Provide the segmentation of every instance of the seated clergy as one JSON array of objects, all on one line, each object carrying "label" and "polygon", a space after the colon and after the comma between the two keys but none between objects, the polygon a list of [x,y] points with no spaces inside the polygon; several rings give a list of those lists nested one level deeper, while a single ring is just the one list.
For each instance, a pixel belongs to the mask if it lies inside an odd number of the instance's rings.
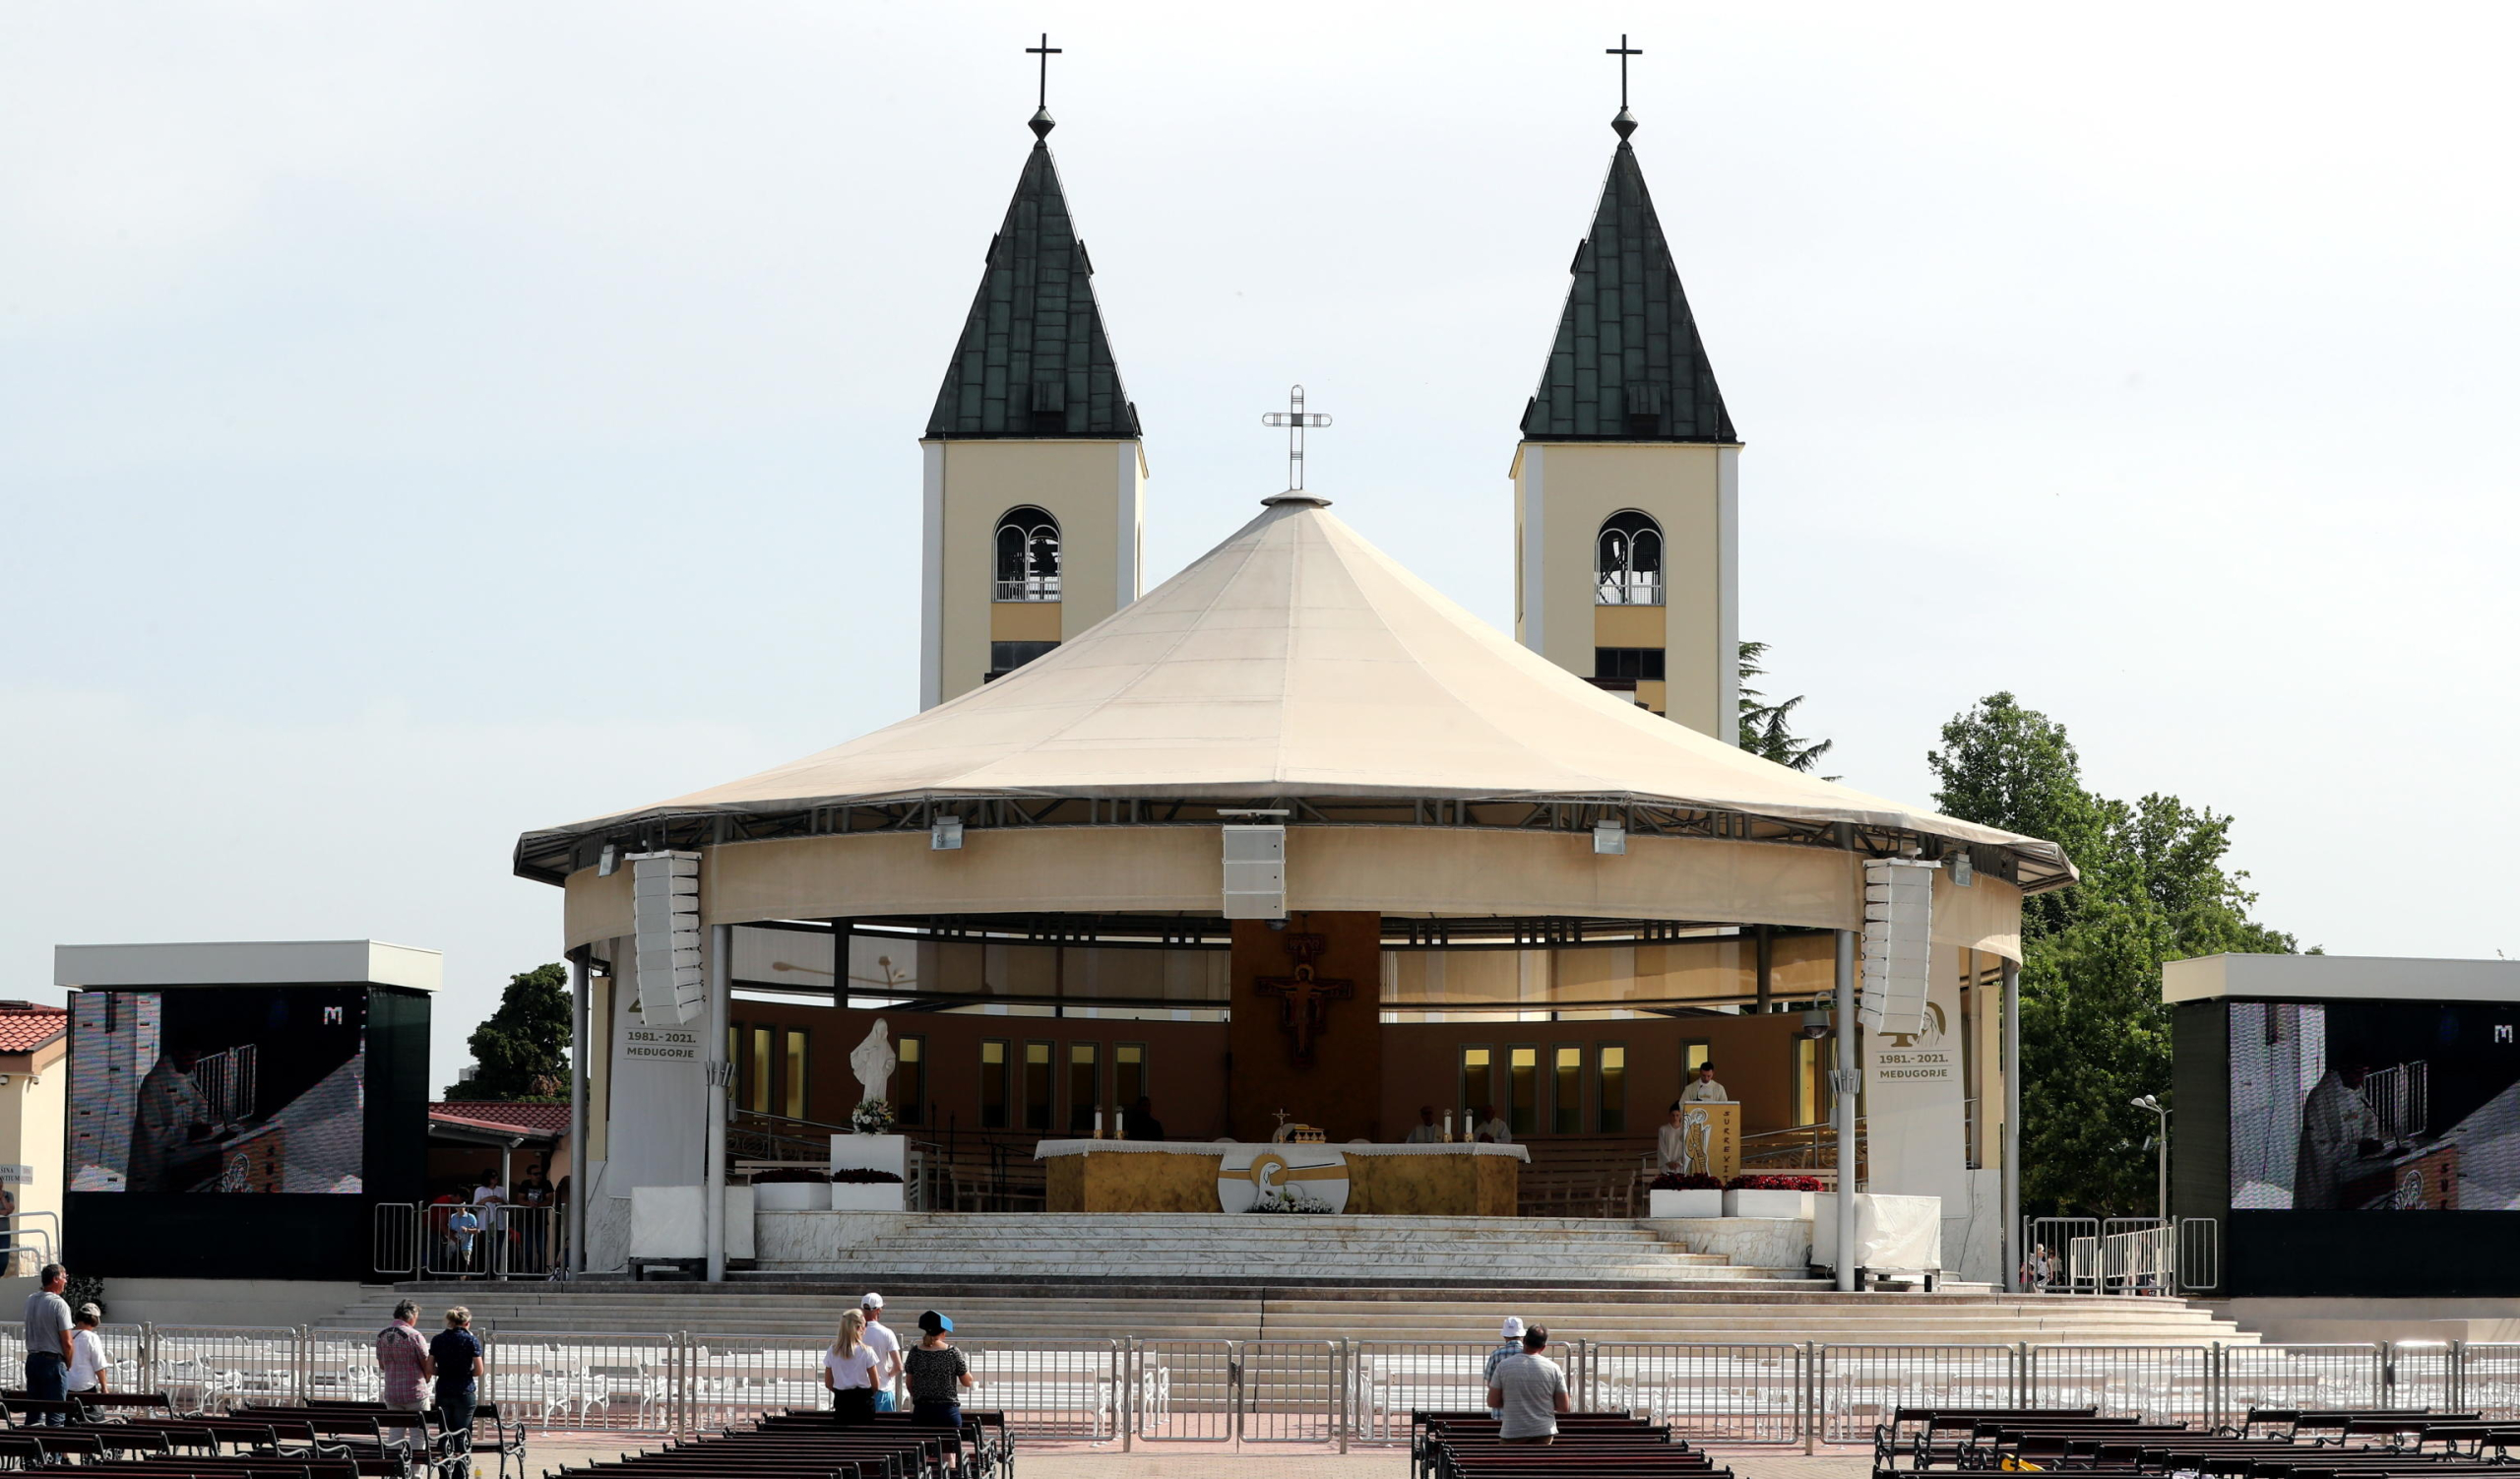
[{"label": "seated clergy", "polygon": [[1403,1143],[1415,1144],[1443,1142],[1445,1135],[1443,1127],[1438,1125],[1434,1108],[1430,1105],[1423,1105],[1419,1112],[1419,1123],[1411,1128]]}]

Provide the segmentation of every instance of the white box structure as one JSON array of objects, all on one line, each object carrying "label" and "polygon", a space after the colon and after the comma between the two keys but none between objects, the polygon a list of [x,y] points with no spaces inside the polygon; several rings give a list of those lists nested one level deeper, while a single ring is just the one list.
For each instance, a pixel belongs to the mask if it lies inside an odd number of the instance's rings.
[{"label": "white box structure", "polygon": [[1224,826],[1223,882],[1224,917],[1228,919],[1281,920],[1286,918],[1286,827],[1282,824],[1230,824]]},{"label": "white box structure", "polygon": [[1930,935],[1933,880],[1939,865],[1916,860],[1878,859],[1865,862],[1865,905],[1858,1016],[1866,1028],[1873,1033],[1919,1033],[1924,1018],[1930,971]]},{"label": "white box structure", "polygon": [[667,852],[632,856],[635,979],[639,1011],[650,1025],[687,1025],[699,1016],[706,995],[701,947],[699,853]]}]

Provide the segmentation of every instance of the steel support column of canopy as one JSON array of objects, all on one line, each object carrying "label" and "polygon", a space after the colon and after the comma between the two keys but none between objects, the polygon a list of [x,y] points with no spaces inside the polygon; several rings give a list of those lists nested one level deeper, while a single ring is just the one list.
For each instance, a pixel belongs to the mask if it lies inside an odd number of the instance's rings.
[{"label": "steel support column of canopy", "polygon": [[591,1020],[591,946],[581,946],[569,954],[572,979],[572,1005],[570,1137],[569,1196],[564,1210],[567,1256],[564,1270],[572,1275],[586,1271],[586,1216],[589,1176],[587,1161],[590,1087]]},{"label": "steel support column of canopy", "polygon": [[711,928],[708,956],[705,1062],[707,1066],[704,1193],[706,1278],[713,1283],[724,1280],[726,1254],[725,1189],[726,1185],[725,1143],[727,1121],[727,1085],[732,1065],[726,1059],[732,953],[732,926],[723,924]]},{"label": "steel support column of canopy", "polygon": [[1836,931],[1834,983],[1835,993],[1835,1069],[1832,1075],[1836,1134],[1837,1192],[1835,1206],[1837,1229],[1836,1288],[1843,1293],[1857,1289],[1855,1256],[1858,1164],[1856,1128],[1858,1068],[1855,1061],[1856,1012],[1855,979],[1857,938],[1854,931]]},{"label": "steel support column of canopy", "polygon": [[2003,1077],[2003,1117],[1999,1196],[2005,1287],[2012,1293],[2022,1293],[2022,1270],[2028,1253],[2021,1216],[2021,1068],[2019,965],[2008,960],[2001,966],[2000,985],[2002,1023],[2001,1070]]}]

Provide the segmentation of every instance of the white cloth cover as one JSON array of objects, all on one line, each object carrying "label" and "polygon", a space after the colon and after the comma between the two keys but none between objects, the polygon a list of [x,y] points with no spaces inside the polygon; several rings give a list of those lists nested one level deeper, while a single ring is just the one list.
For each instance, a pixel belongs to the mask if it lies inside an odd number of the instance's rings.
[{"label": "white cloth cover", "polygon": [[[1856,1241],[1853,1266],[1869,1269],[1938,1272],[1941,1268],[1941,1197],[1856,1194]],[[1835,1193],[1820,1193],[1814,1197],[1812,1262],[1833,1268],[1839,1266],[1836,1254],[1838,1227]]]}]

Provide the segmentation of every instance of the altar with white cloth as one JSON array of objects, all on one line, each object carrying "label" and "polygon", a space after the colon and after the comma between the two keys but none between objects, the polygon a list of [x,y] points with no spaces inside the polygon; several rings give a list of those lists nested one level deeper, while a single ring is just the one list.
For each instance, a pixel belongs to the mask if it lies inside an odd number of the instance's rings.
[{"label": "altar with white cloth", "polygon": [[1035,1157],[1044,1162],[1048,1212],[1209,1213],[1249,1210],[1261,1196],[1302,1206],[1315,1201],[1349,1215],[1511,1216],[1516,1212],[1520,1167],[1530,1156],[1521,1145],[1479,1143],[1355,1143],[1123,1140],[1079,1138],[1040,1141]]}]

